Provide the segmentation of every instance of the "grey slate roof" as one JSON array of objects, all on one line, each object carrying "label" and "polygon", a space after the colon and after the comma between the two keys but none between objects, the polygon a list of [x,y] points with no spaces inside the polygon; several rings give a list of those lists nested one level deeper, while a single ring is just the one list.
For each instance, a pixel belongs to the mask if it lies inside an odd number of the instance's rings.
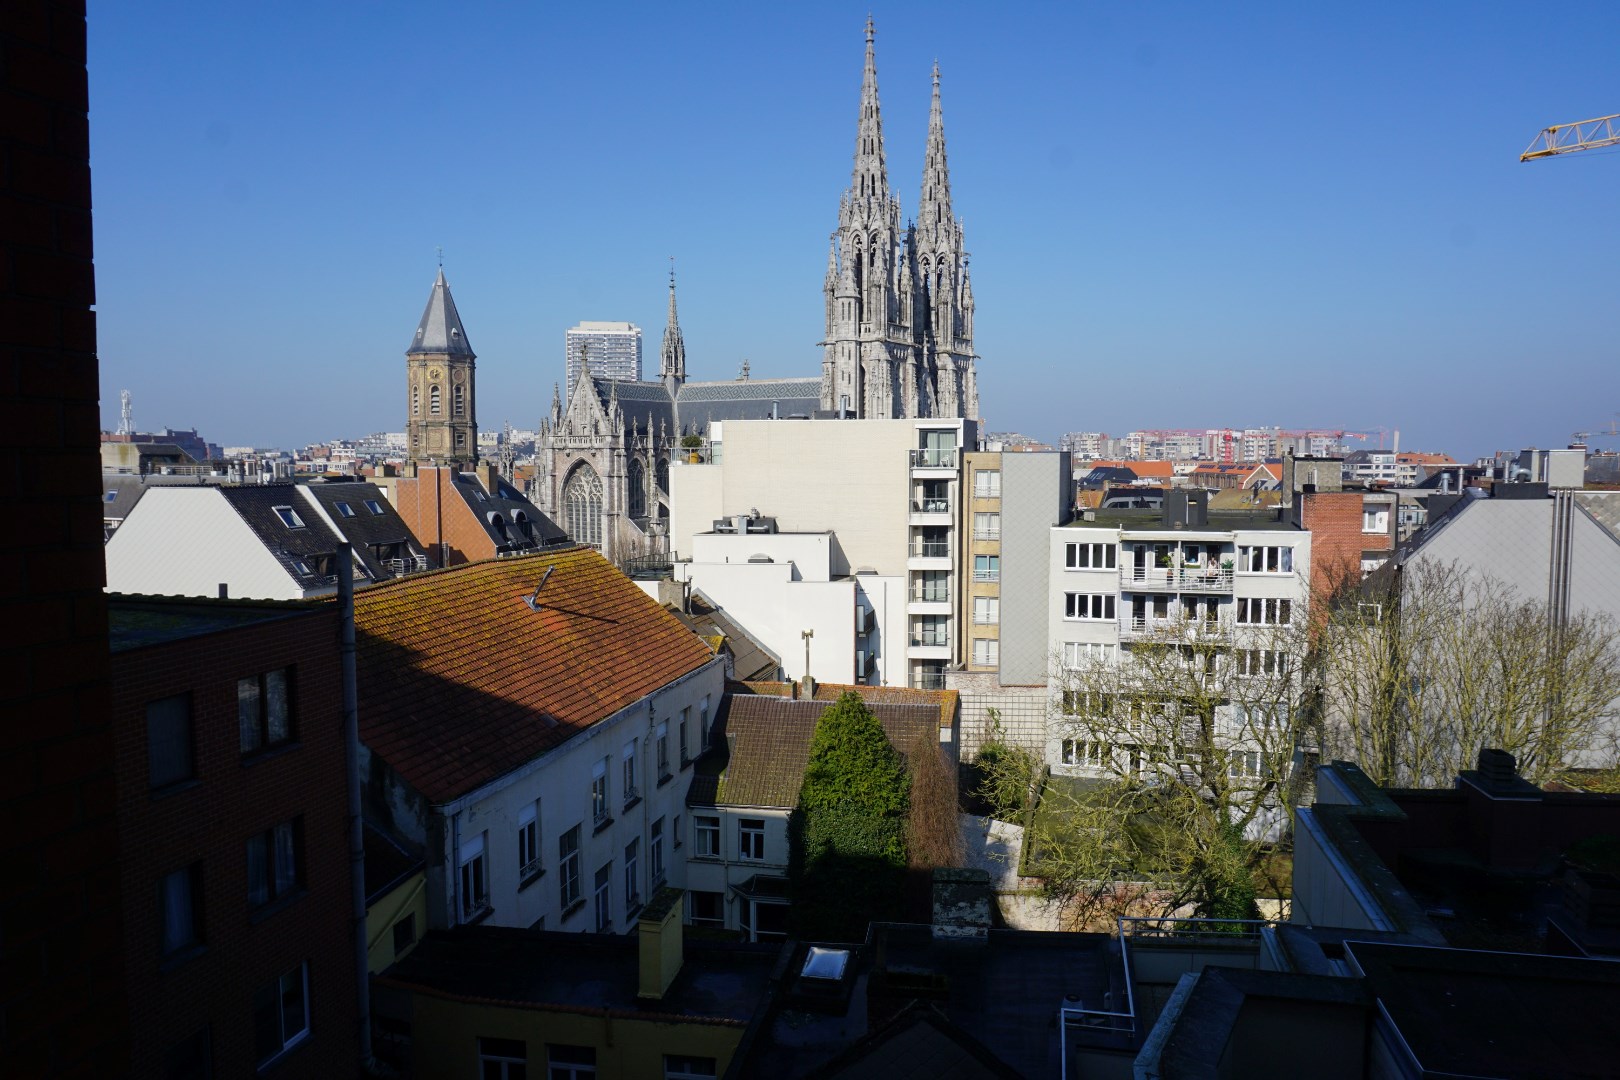
[{"label": "grey slate roof", "polygon": [[[373,580],[387,580],[394,572],[383,562],[381,549],[402,545],[398,553],[388,557],[423,556],[426,552],[397,511],[377,487],[369,482],[327,482],[309,483],[305,491],[321,505],[339,533],[348,541]],[[348,506],[351,514],[345,515],[339,505]]]},{"label": "grey slate roof", "polygon": [[[495,492],[487,492],[474,473],[457,473],[454,477],[454,486],[499,552],[519,551],[568,542],[565,532],[512,486],[498,478]],[[529,527],[527,531],[522,527],[526,523]]]},{"label": "grey slate roof", "polygon": [[475,359],[441,267],[431,291],[428,302],[412,342],[406,354],[439,354]]},{"label": "grey slate roof", "polygon": [[657,432],[661,426],[671,437],[677,433],[674,405],[664,384],[660,382],[646,381],[636,382],[611,380],[593,376],[592,382],[603,408],[607,408],[616,387],[619,406],[628,428],[632,424],[642,432]]},{"label": "grey slate roof", "polygon": [[1593,492],[1575,492],[1574,499],[1577,505],[1582,508],[1591,519],[1608,533],[1616,542],[1620,542],[1620,492]]},{"label": "grey slate roof", "polygon": [[[275,484],[262,486],[220,487],[219,492],[252,530],[267,550],[299,586],[307,590],[336,584],[335,571],[321,575],[316,560],[334,556],[339,542],[339,536],[307,506],[292,484]],[[274,510],[279,506],[290,506],[304,525],[298,528],[288,527]]]},{"label": "grey slate roof", "polygon": [[677,401],[677,413],[684,429],[703,428],[711,421],[771,418],[773,403],[778,417],[800,416],[815,417],[820,409],[820,378],[783,378],[738,380],[719,382],[686,383],[681,387]]}]

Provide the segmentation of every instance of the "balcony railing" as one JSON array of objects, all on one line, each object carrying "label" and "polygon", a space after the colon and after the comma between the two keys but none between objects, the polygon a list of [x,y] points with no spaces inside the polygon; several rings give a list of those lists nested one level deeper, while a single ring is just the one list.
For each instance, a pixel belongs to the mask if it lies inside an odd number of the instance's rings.
[{"label": "balcony railing", "polygon": [[925,631],[912,633],[910,644],[914,647],[949,647],[949,633],[945,631]]},{"label": "balcony railing", "polygon": [[408,557],[388,559],[387,564],[390,573],[396,576],[424,571],[430,568],[426,556],[417,555]]},{"label": "balcony railing", "polygon": [[1121,586],[1128,588],[1209,593],[1231,593],[1233,586],[1233,571],[1229,568],[1188,566],[1178,567],[1147,567],[1125,566],[1120,569]]},{"label": "balcony railing", "polygon": [[917,541],[912,544],[911,553],[912,557],[931,558],[949,558],[951,545],[948,541]]},{"label": "balcony railing", "polygon": [[992,570],[980,569],[975,569],[972,573],[972,580],[975,582],[999,582],[999,569]]},{"label": "balcony railing", "polygon": [[932,448],[914,449],[910,451],[910,460],[912,468],[944,468],[955,469],[957,462],[958,448]]},{"label": "balcony railing", "polygon": [[912,500],[912,511],[920,513],[950,513],[950,500],[946,498],[924,498]]},{"label": "balcony railing", "polygon": [[910,592],[910,599],[917,602],[948,603],[950,598],[948,587],[943,586],[914,586]]},{"label": "balcony railing", "polygon": [[1001,534],[999,528],[993,529],[983,529],[975,528],[972,535],[975,540],[999,541]]},{"label": "balcony railing", "polygon": [[945,674],[941,672],[925,672],[914,673],[911,680],[912,689],[941,690],[945,689]]}]

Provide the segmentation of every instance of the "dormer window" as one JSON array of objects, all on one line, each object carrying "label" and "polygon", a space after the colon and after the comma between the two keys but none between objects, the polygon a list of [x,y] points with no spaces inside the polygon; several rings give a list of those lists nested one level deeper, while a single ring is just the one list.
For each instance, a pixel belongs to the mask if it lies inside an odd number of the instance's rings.
[{"label": "dormer window", "polygon": [[355,512],[348,502],[340,502],[335,503],[336,508],[341,516],[347,518],[351,518],[355,516]]},{"label": "dormer window", "polygon": [[383,508],[377,500],[373,500],[367,499],[364,504],[370,512],[381,517],[384,513]]},{"label": "dormer window", "polygon": [[272,509],[288,529],[300,529],[305,527],[305,523],[294,509],[290,506],[276,506]]}]

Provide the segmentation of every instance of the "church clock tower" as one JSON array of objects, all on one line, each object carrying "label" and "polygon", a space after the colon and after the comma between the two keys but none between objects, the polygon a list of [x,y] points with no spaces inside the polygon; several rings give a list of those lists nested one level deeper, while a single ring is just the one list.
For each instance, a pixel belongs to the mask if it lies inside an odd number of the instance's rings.
[{"label": "church clock tower", "polygon": [[476,463],[478,456],[474,374],[476,357],[469,344],[441,266],[416,333],[407,352],[407,439],[409,460],[418,463]]}]

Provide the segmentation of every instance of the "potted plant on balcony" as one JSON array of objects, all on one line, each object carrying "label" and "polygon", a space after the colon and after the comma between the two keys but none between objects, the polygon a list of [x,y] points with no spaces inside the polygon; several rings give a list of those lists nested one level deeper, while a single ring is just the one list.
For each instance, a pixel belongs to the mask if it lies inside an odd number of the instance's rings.
[{"label": "potted plant on balcony", "polygon": [[682,437],[679,444],[681,448],[687,451],[687,461],[694,464],[702,462],[701,449],[703,445],[703,438],[693,432]]}]

